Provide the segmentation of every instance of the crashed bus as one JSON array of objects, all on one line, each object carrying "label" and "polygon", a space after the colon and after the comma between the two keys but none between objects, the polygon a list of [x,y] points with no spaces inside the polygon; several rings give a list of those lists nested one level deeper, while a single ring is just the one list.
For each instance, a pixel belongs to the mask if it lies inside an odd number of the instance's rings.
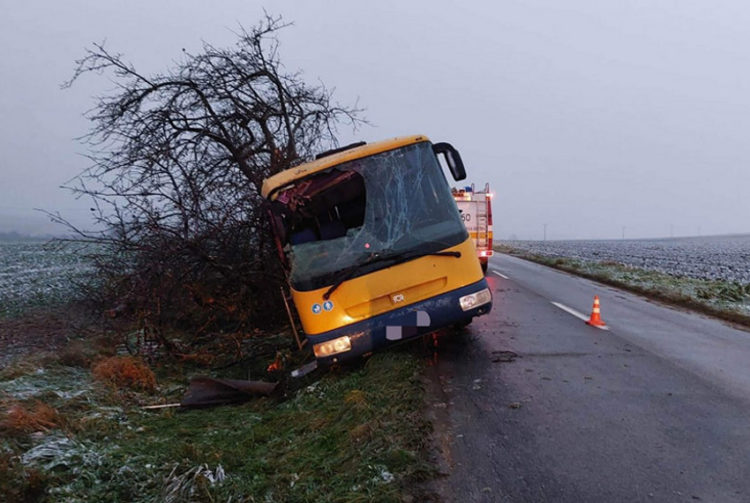
[{"label": "crashed bus", "polygon": [[456,181],[466,177],[459,153],[447,143],[432,144],[426,136],[410,136],[369,144],[360,143],[319,155],[312,161],[279,173],[264,180],[261,195],[268,200],[272,228],[282,260],[287,268],[292,298],[304,330],[319,364],[327,365],[367,354],[379,348],[453,324],[470,322],[472,318],[491,311],[492,297],[476,255],[474,244],[461,220],[449,186],[438,159],[441,154]]}]

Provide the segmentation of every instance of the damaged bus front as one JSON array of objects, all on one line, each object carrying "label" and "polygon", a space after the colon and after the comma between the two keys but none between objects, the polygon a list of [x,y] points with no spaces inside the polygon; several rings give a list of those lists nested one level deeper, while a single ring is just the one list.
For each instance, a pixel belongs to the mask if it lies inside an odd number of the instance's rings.
[{"label": "damaged bus front", "polygon": [[288,267],[292,297],[304,330],[319,363],[328,364],[363,355],[394,342],[419,335],[455,323],[467,323],[474,317],[489,312],[492,299],[472,242],[461,220],[437,155],[444,155],[453,177],[460,181],[465,174],[459,155],[449,144],[432,144],[425,136],[412,136],[346,148],[270,177],[263,182],[262,195],[270,201],[272,225],[283,260]]}]

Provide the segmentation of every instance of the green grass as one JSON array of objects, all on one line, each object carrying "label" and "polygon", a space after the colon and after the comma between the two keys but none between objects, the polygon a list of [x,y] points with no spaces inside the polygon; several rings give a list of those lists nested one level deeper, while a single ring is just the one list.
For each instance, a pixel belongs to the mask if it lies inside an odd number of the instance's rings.
[{"label": "green grass", "polygon": [[[4,436],[0,444],[0,479],[6,477],[5,486],[0,483],[0,497],[36,501],[42,487],[45,501],[264,501],[402,501],[403,495],[413,493],[414,483],[434,476],[434,469],[424,453],[431,426],[422,416],[423,388],[420,382],[422,359],[408,348],[377,354],[358,367],[330,372],[281,398],[261,398],[242,405],[184,411],[169,409],[156,412],[141,410],[137,403],[160,397],[114,390],[91,381],[88,371],[51,363],[42,371],[30,369],[7,372],[0,384],[0,399],[22,392],[18,400],[41,400],[56,408],[65,420],[61,429],[17,437]],[[186,371],[165,367],[156,373],[161,377],[159,393],[164,396],[175,394],[175,378]],[[82,393],[68,393],[67,381],[73,382]],[[49,380],[57,379],[61,393]]]},{"label": "green grass", "polygon": [[750,326],[750,284],[746,285],[734,282],[693,278],[668,274],[657,271],[634,267],[611,261],[582,261],[564,257],[549,257],[506,246],[497,246],[496,251],[509,254],[604,283],[628,290],[672,304],[687,307],[726,320]]}]

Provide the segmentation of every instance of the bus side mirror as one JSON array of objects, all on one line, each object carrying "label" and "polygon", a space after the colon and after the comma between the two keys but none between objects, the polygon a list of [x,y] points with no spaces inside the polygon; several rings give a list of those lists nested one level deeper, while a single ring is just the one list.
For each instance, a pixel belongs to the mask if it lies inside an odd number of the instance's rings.
[{"label": "bus side mirror", "polygon": [[443,155],[446,163],[455,181],[459,181],[466,178],[466,172],[459,153],[450,143],[441,142],[433,144],[433,150],[436,155]]}]

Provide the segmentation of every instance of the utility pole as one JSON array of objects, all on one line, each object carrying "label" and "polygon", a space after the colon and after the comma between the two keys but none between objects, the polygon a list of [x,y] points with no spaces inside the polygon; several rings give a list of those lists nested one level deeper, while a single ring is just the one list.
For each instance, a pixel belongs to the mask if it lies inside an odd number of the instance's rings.
[{"label": "utility pole", "polygon": [[625,237],[625,232],[626,226],[622,226],[622,238],[624,241]]},{"label": "utility pole", "polygon": [[673,238],[674,236],[674,225],[672,224],[670,224],[670,238]]},{"label": "utility pole", "polygon": [[542,225],[544,230],[543,233],[543,240],[546,241],[547,237],[547,223],[546,223]]}]

